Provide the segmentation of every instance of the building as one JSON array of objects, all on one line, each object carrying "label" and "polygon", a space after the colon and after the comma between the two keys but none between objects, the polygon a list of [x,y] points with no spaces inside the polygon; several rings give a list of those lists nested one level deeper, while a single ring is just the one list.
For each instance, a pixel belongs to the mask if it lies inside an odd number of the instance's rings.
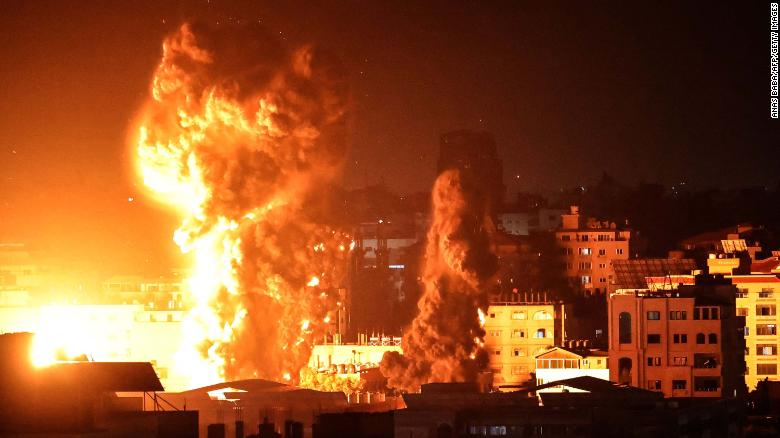
[{"label": "building", "polygon": [[554,231],[562,226],[561,216],[566,210],[543,208],[538,208],[528,211],[503,211],[498,214],[496,226],[498,230],[516,236],[527,236],[533,232],[546,231]]},{"label": "building", "polygon": [[[318,416],[314,429],[314,438],[349,437],[445,438],[498,436],[521,437],[666,437],[679,436],[738,437],[744,421],[744,413],[738,400],[697,399],[666,401],[660,393],[616,384],[594,377],[579,377],[510,393],[480,393],[475,386],[462,383],[446,384],[438,383],[423,385],[421,393],[403,395],[406,408],[382,414],[349,412],[341,414],[331,413]],[[572,388],[572,392],[547,392],[543,390],[560,384]]]},{"label": "building", "polygon": [[780,257],[775,256],[756,261],[748,256],[752,254],[742,239],[731,243],[724,241],[721,245],[726,248],[733,247],[741,248],[741,251],[712,254],[707,261],[709,272],[722,274],[736,286],[736,314],[745,318],[745,328],[744,332],[746,369],[745,378],[748,389],[755,389],[758,382],[765,380],[779,381],[778,368],[780,361],[778,354],[778,326],[780,319],[776,311],[780,305]]},{"label": "building", "polygon": [[475,179],[484,185],[485,195],[489,200],[491,209],[495,214],[503,203],[506,188],[503,182],[503,162],[498,156],[496,144],[492,134],[484,131],[457,130],[443,134],[440,139],[440,145],[437,169],[439,174],[448,169],[458,169],[469,172],[473,175]]},{"label": "building", "polygon": [[608,297],[609,349],[610,380],[661,392],[667,397],[732,397],[744,394],[744,354],[745,342],[742,336],[745,318],[737,316],[735,302],[736,288],[727,281],[701,276],[695,285],[683,285],[674,290],[619,290]]},{"label": "building", "polygon": [[[571,348],[556,347],[535,356],[535,374],[537,386],[579,377],[587,376],[609,381],[608,353],[605,351],[581,348]],[[575,391],[579,390],[561,385],[548,387],[538,390],[548,392]]]},{"label": "building", "polygon": [[494,375],[494,387],[518,385],[532,381],[535,368],[535,356],[561,343],[565,338],[565,306],[560,302],[548,300],[546,294],[517,295],[517,301],[495,302],[491,303],[485,316],[485,348],[489,353],[491,369]]},{"label": "building", "polygon": [[[183,437],[194,438],[198,436],[198,412],[181,410],[162,411],[157,393],[163,389],[150,363],[79,362],[59,363],[36,368],[31,361],[33,336],[29,333],[0,334],[0,436],[35,437],[87,436],[100,438],[131,436],[142,438]],[[150,411],[144,408],[148,398]]]},{"label": "building", "polygon": [[595,294],[606,293],[613,289],[609,286],[614,282],[614,274],[613,261],[618,260],[625,260],[629,258],[632,233],[629,229],[618,228],[617,224],[613,222],[601,222],[591,218],[586,220],[581,217],[577,206],[572,206],[569,213],[561,215],[562,225],[555,233],[557,245],[559,245],[565,267],[565,274],[571,284],[574,288],[587,294]]},{"label": "building", "polygon": [[36,333],[38,341],[36,345],[39,361],[48,362],[85,356],[94,361],[128,362],[150,362],[167,390],[184,390],[189,381],[187,366],[176,366],[176,355],[185,339],[181,324],[185,316],[185,310],[147,310],[142,304],[132,305],[56,305],[0,307],[0,333],[29,332]]},{"label": "building", "polygon": [[165,277],[151,278],[136,276],[114,276],[102,282],[101,287],[104,302],[108,304],[137,304],[144,305],[147,309],[172,310],[181,310],[189,307],[185,300],[187,294],[184,280],[177,272],[173,275]]}]

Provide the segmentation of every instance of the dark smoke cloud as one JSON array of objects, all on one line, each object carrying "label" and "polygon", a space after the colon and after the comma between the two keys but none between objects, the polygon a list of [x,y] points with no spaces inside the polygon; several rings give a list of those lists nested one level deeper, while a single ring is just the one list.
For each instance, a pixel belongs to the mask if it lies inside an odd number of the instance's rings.
[{"label": "dark smoke cloud", "polygon": [[493,224],[488,214],[487,197],[484,190],[470,174],[450,169],[441,174],[434,184],[432,195],[433,219],[428,233],[423,275],[424,291],[418,304],[419,313],[402,339],[403,355],[393,352],[386,353],[381,364],[381,371],[386,376],[390,387],[410,391],[418,390],[421,384],[432,382],[453,382],[476,381],[478,373],[487,366],[487,355],[481,346],[485,334],[478,317],[478,309],[486,310],[488,303],[487,284],[496,269],[496,260],[491,247]]}]

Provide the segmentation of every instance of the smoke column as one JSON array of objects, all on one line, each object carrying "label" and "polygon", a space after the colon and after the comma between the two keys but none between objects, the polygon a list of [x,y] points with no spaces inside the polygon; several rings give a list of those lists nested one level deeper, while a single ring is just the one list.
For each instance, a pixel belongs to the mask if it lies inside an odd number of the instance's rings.
[{"label": "smoke column", "polygon": [[433,218],[428,234],[423,273],[423,294],[418,304],[419,312],[402,340],[403,355],[396,352],[386,352],[380,367],[390,387],[410,391],[417,391],[421,384],[432,382],[455,382],[476,381],[477,375],[487,366],[487,355],[482,347],[484,334],[478,314],[479,309],[485,310],[488,304],[486,284],[496,269],[496,259],[491,249],[492,222],[487,213],[487,196],[470,174],[455,170],[448,170],[441,174],[434,183],[432,194]]},{"label": "smoke column", "polygon": [[173,239],[194,263],[189,281],[192,309],[184,323],[185,341],[177,361],[191,377],[190,385],[205,385],[226,379],[261,378],[296,380],[299,369],[308,361],[312,340],[335,328],[340,285],[350,246],[350,238],[308,217],[306,207],[310,200],[321,197],[323,188],[338,171],[345,153],[345,115],[349,96],[344,72],[339,62],[327,53],[309,46],[288,50],[258,25],[213,28],[187,23],[164,40],[161,61],[154,74],[149,98],[140,111],[136,126],[136,162],[139,175],[156,200],[172,206],[181,214],[182,222]]}]

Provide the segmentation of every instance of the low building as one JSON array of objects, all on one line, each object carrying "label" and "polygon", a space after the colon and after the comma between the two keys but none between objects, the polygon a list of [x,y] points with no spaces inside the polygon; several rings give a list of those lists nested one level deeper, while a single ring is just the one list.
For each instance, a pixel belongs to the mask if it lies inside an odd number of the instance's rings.
[{"label": "low building", "polygon": [[[738,437],[744,420],[742,405],[736,400],[693,399],[677,401],[665,401],[661,393],[615,384],[601,379],[585,376],[538,386],[511,393],[480,393],[474,384],[423,384],[421,393],[403,395],[407,408],[379,415],[372,413],[335,413],[320,415],[314,429],[314,438],[349,437],[443,438],[496,436],[609,437],[661,437],[684,436]],[[559,383],[576,390],[571,392],[544,392]]]},{"label": "low building", "polygon": [[[610,377],[608,366],[608,352],[599,350],[581,349],[576,350],[559,347],[555,347],[550,350],[537,355],[535,368],[536,384],[541,385],[574,378],[588,376],[608,381]],[[561,385],[548,387],[540,390],[546,392],[577,391],[577,389]]]},{"label": "low building", "polygon": [[518,301],[498,302],[491,303],[485,316],[485,347],[490,357],[490,367],[494,375],[494,387],[510,386],[532,382],[532,374],[535,370],[535,356],[561,343],[565,338],[565,307],[562,303],[547,299],[546,294],[536,294],[516,295]]},{"label": "low building", "polygon": [[736,288],[727,281],[701,276],[694,286],[681,286],[672,291],[622,290],[610,295],[608,302],[609,328],[609,358],[610,380],[661,392],[667,397],[733,397],[745,394],[744,373],[745,368],[744,355],[745,343],[743,337],[744,317],[737,316],[735,302]]},{"label": "low building", "polygon": [[[198,411],[174,409],[161,411],[160,399],[156,393],[164,390],[150,363],[116,362],[72,362],[52,364],[44,367],[35,367],[31,360],[33,335],[29,333],[0,334],[0,436],[31,437],[86,436],[99,438],[130,436],[142,438],[184,437],[194,438],[198,436]],[[150,410],[144,409],[148,398]]]}]

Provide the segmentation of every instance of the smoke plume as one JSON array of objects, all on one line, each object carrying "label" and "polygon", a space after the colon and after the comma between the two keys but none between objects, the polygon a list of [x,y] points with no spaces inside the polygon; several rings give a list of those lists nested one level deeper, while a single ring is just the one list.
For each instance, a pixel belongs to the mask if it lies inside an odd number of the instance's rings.
[{"label": "smoke plume", "polygon": [[432,193],[433,219],[428,233],[423,273],[423,294],[418,304],[419,312],[402,340],[403,355],[396,352],[386,352],[380,367],[390,387],[410,391],[417,391],[421,384],[432,382],[455,382],[476,381],[477,375],[487,366],[487,355],[482,347],[484,334],[478,315],[478,309],[486,310],[488,304],[486,284],[496,270],[496,259],[491,250],[492,222],[487,211],[487,196],[470,174],[455,170],[447,170],[435,180]]},{"label": "smoke plume", "polygon": [[179,362],[192,376],[191,385],[202,385],[226,379],[263,378],[293,380],[309,356],[312,340],[333,329],[340,298],[339,289],[350,246],[350,237],[317,222],[307,215],[307,202],[320,197],[323,186],[337,173],[345,153],[345,116],[349,98],[343,67],[333,56],[309,45],[290,51],[258,25],[216,28],[186,24],[164,40],[161,61],[154,74],[149,99],[140,111],[137,123],[137,170],[155,198],[178,209],[183,221],[173,240],[194,260],[189,284],[193,308],[184,324],[186,341]]}]

